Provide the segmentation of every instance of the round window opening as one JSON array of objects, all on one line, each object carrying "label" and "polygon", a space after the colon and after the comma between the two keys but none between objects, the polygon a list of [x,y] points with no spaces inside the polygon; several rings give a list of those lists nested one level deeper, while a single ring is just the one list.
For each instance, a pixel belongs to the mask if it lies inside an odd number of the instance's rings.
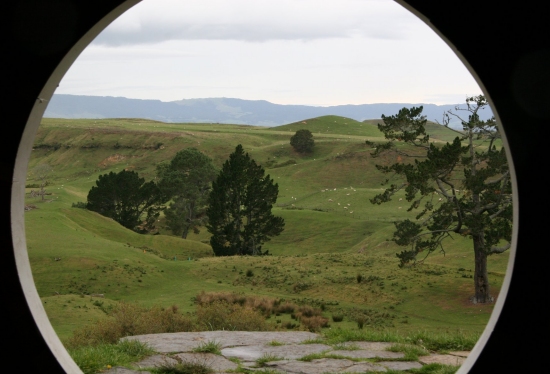
[{"label": "round window opening", "polygon": [[[130,362],[138,362],[162,348],[147,338],[129,338],[134,344],[148,343],[153,350],[119,343],[126,336],[182,332],[180,344],[165,351],[187,357],[213,352],[223,355],[233,370],[245,363],[285,371],[287,366],[329,357],[338,365],[370,365],[380,370],[418,368],[429,363],[462,366],[497,310],[507,283],[506,273],[513,258],[513,171],[507,157],[504,137],[480,88],[450,48],[427,26],[397,4],[387,1],[338,3],[290,2],[189,2],[139,3],[104,30],[70,68],[53,95],[37,130],[30,135],[24,218],[28,256],[36,290],[53,329],[79,367],[84,367],[78,352],[89,346],[138,351]],[[232,339],[243,331],[258,331],[251,345],[232,351]],[[98,356],[93,371],[129,363],[103,362]],[[291,356],[282,352],[287,345],[293,345]]]}]

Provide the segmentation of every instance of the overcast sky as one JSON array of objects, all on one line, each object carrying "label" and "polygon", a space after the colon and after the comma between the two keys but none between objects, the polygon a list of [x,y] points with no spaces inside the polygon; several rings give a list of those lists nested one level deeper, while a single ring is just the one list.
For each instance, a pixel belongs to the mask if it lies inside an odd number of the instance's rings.
[{"label": "overcast sky", "polygon": [[390,0],[144,0],[125,13],[100,34],[92,44],[84,51],[64,77],[56,93],[82,95],[111,96],[168,101],[195,98],[223,97],[270,101],[279,104],[298,104],[322,106],[350,104],[387,103],[421,103],[450,104],[463,103],[466,96],[481,94],[481,90],[469,72],[450,48],[426,24],[400,5]]}]

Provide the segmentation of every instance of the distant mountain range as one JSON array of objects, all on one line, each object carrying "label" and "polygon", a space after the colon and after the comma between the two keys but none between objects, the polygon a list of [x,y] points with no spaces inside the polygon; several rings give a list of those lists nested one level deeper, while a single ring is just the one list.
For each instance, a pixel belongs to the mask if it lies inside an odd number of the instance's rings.
[{"label": "distant mountain range", "polygon": [[[44,117],[57,118],[141,118],[174,123],[214,123],[243,124],[259,126],[273,127],[311,118],[327,115],[336,115],[350,118],[360,121],[367,119],[378,119],[383,115],[394,115],[403,107],[423,106],[423,113],[428,120],[441,122],[443,114],[446,110],[454,109],[456,105],[414,104],[406,103],[391,103],[331,106],[327,107],[300,105],[284,105],[271,103],[263,100],[246,100],[231,98],[219,98],[187,99],[169,102],[163,102],[159,100],[150,100],[132,99],[121,97],[110,97],[54,94],[46,110]],[[480,113],[481,120],[491,118],[492,114],[490,109]],[[460,128],[460,123],[456,120],[450,125]],[[463,103],[458,105],[464,107]]]}]

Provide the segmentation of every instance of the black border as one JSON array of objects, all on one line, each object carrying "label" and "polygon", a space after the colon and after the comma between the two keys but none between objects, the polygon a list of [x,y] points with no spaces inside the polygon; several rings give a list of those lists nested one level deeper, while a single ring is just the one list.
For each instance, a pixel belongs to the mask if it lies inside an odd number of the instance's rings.
[{"label": "black border", "polygon": [[[404,5],[419,13],[438,30],[463,57],[478,77],[501,121],[508,139],[517,178],[517,190],[519,201],[519,229],[517,251],[510,288],[502,312],[486,345],[470,372],[475,373],[509,373],[517,367],[519,372],[549,372],[544,365],[550,324],[544,301],[548,295],[547,278],[548,268],[546,191],[540,181],[547,173],[548,130],[550,126],[550,35],[548,14],[543,2],[531,0],[513,3],[500,1],[467,2],[454,0],[438,1],[407,0]],[[20,365],[25,373],[63,373],[62,369],[40,333],[30,312],[16,269],[10,218],[12,182],[16,155],[23,131],[37,97],[54,70],[72,46],[91,28],[124,0],[21,0],[0,2],[3,84],[2,107],[4,140],[0,142],[2,150],[0,161],[0,210],[1,286],[5,291],[1,308],[4,365]]]}]

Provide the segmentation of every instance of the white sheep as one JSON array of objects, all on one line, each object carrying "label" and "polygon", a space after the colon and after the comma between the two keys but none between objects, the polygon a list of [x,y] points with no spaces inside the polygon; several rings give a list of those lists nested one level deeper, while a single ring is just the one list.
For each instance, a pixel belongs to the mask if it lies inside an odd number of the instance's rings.
[{"label": "white sheep", "polygon": [[348,209],[349,208],[345,206],[344,209]]},{"label": "white sheep", "polygon": [[332,199],[328,199],[329,202],[333,202],[333,200]]}]

